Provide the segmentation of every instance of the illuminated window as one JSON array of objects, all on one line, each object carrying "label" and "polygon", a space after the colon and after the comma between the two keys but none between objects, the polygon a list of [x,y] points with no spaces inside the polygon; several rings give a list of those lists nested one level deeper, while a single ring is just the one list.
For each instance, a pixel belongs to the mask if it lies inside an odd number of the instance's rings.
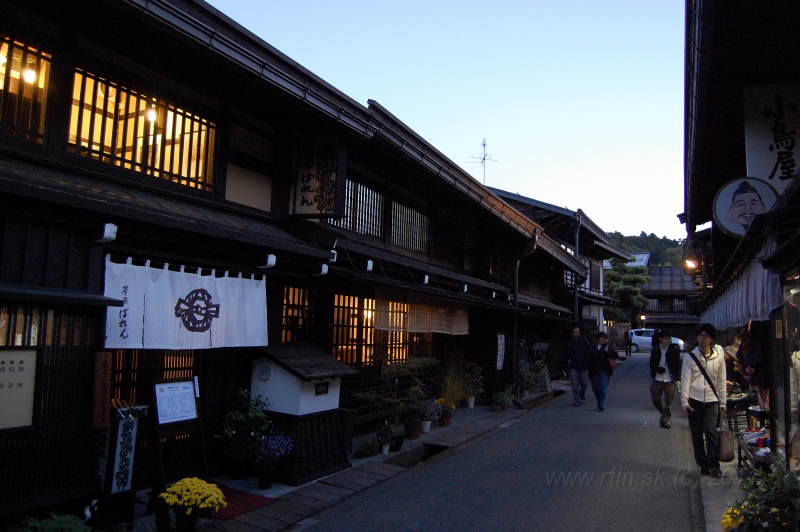
[{"label": "illuminated window", "polygon": [[334,301],[334,316],[332,346],[332,354],[341,361],[355,367],[360,367],[374,364],[373,350],[374,342],[374,329],[373,325],[375,305],[376,300],[336,294]]},{"label": "illuminated window", "polygon": [[77,68],[75,75],[69,134],[69,151],[104,162],[204,191],[212,191],[215,139],[215,124],[207,120],[160,98],[145,94]]},{"label": "illuminated window", "polygon": [[346,182],[345,205],[345,218],[329,221],[332,225],[361,234],[381,238],[382,233],[384,196],[364,185],[347,178]]},{"label": "illuminated window", "polygon": [[19,42],[0,35],[0,127],[5,135],[42,144],[50,67],[50,55]]},{"label": "illuminated window", "polygon": [[391,244],[413,251],[422,252],[427,252],[428,248],[428,233],[429,221],[427,216],[411,208],[396,202],[392,202],[392,227]]},{"label": "illuminated window", "polygon": [[311,328],[311,319],[313,315],[311,308],[311,299],[309,290],[291,287],[284,287],[284,298],[282,312],[282,319],[281,342],[295,342],[301,339],[305,333],[309,332]]}]

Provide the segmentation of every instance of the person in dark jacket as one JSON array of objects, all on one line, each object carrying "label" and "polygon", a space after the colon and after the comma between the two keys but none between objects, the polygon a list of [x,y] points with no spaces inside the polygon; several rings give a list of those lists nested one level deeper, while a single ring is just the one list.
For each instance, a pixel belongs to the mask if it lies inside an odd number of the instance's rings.
[{"label": "person in dark jacket", "polygon": [[661,415],[660,426],[667,429],[671,428],[671,421],[672,405],[676,389],[676,385],[680,386],[682,363],[679,348],[672,343],[672,336],[670,330],[658,330],[660,343],[652,348],[650,358],[650,372],[652,381],[650,391],[653,404]]},{"label": "person in dark jacket", "polygon": [[617,351],[608,345],[608,335],[604,332],[597,333],[597,344],[591,351],[589,370],[589,375],[591,379],[592,389],[597,400],[597,407],[598,411],[603,412],[605,408],[609,382],[610,378],[613,374],[613,368],[609,360],[618,360],[619,356]]},{"label": "person in dark jacket", "polygon": [[572,330],[570,339],[568,340],[565,351],[568,358],[568,364],[570,371],[574,403],[576,407],[585,401],[585,394],[589,381],[589,376],[588,374],[591,348],[588,340],[581,335],[580,327],[576,325]]}]

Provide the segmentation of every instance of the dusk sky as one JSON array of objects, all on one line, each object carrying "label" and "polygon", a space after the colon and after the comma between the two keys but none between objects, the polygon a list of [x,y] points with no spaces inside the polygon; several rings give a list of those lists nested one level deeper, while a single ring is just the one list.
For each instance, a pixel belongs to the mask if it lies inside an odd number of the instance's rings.
[{"label": "dusk sky", "polygon": [[675,239],[687,236],[676,215],[683,212],[683,106],[684,2],[680,0],[541,0],[480,2],[463,0],[213,0],[209,3],[363,106],[373,98],[478,181],[484,182],[484,169],[479,162],[484,138],[489,158],[485,168],[485,184],[573,210],[580,208],[605,231],[634,235],[644,232]]}]

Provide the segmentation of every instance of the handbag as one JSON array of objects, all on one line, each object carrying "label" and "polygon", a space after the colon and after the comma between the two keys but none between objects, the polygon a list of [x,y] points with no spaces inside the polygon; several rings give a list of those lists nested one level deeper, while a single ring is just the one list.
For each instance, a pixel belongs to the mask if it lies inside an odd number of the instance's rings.
[{"label": "handbag", "polygon": [[735,441],[734,436],[726,420],[722,418],[720,423],[719,436],[719,456],[718,458],[720,462],[732,462],[735,457]]},{"label": "handbag", "polygon": [[609,357],[608,360],[610,365],[612,369],[616,369],[617,368],[619,364],[619,360],[617,359],[613,359]]}]

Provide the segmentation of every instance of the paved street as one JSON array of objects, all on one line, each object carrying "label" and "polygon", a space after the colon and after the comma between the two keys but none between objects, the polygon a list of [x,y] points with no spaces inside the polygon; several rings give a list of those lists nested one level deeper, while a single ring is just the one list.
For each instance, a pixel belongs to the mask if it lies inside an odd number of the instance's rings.
[{"label": "paved street", "polygon": [[345,500],[302,522],[297,526],[312,531],[446,531],[525,530],[548,531],[573,530],[703,530],[702,505],[691,456],[686,419],[677,414],[671,430],[645,425],[645,420],[658,420],[658,414],[650,403],[647,355],[639,354],[622,364],[611,380],[606,412],[598,412],[590,390],[585,405],[574,408],[570,394],[565,394],[468,443],[434,457],[366,491]]}]

